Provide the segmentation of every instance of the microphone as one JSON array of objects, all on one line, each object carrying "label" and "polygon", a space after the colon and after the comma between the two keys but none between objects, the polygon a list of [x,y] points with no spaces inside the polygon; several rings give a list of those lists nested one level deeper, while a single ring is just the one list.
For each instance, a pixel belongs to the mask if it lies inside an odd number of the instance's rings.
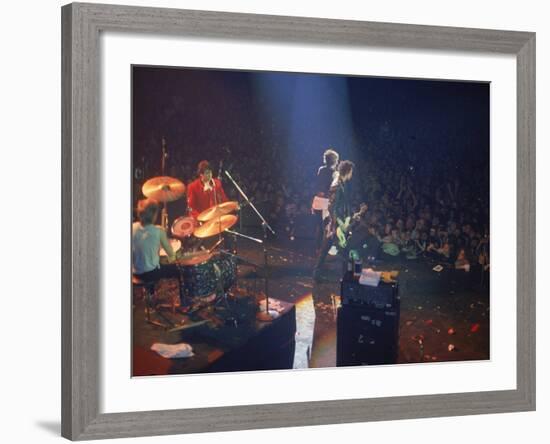
[{"label": "microphone", "polygon": [[222,176],[222,170],[223,164],[223,160],[220,160],[219,164],[218,175],[218,179],[221,180]]}]

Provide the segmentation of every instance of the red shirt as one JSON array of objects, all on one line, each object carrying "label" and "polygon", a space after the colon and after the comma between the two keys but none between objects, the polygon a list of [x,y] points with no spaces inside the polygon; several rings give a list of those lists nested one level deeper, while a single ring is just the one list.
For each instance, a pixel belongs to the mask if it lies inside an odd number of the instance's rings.
[{"label": "red shirt", "polygon": [[201,212],[217,204],[228,201],[228,199],[224,191],[220,180],[213,178],[214,184],[214,188],[204,192],[204,185],[200,178],[198,178],[190,183],[187,188],[187,192],[188,206],[191,211],[191,215],[196,218]]}]

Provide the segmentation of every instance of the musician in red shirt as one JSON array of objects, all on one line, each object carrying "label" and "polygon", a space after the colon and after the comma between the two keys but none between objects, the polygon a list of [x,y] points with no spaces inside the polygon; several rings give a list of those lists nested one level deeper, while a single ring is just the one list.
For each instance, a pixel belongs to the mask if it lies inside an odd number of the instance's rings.
[{"label": "musician in red shirt", "polygon": [[212,169],[208,161],[202,160],[198,165],[197,173],[199,177],[188,185],[187,191],[188,207],[191,211],[191,215],[195,218],[203,211],[213,206],[227,201],[228,199],[224,191],[220,180],[212,177]]}]

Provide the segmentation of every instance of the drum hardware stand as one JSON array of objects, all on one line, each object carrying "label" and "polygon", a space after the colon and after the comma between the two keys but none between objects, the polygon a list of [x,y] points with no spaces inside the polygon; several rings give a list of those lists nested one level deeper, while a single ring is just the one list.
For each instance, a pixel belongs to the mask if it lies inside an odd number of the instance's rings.
[{"label": "drum hardware stand", "polygon": [[222,253],[232,257],[246,264],[256,268],[260,268],[261,267],[257,264],[246,259],[241,256],[235,254],[231,252],[226,250],[220,249],[220,253]]},{"label": "drum hardware stand", "polygon": [[189,292],[188,288],[186,288],[183,276],[183,271],[181,266],[176,262],[176,266],[178,270],[179,276],[178,280],[179,284],[180,306],[181,307],[187,307],[189,304]]},{"label": "drum hardware stand", "polygon": [[167,203],[165,202],[163,202],[163,206],[161,212],[161,227],[165,230],[167,229],[168,225],[168,220],[167,207],[166,209]]},{"label": "drum hardware stand", "polygon": [[[218,228],[219,226],[218,241],[216,245],[216,246],[225,242],[224,241],[221,228],[222,222],[221,214],[218,218]],[[212,189],[214,197],[214,206],[218,205],[218,201],[219,201],[216,191],[216,185],[214,181],[214,179],[212,179],[213,185],[213,189]],[[218,179],[221,183],[221,174],[218,174]],[[221,165],[220,167],[220,172],[221,170]],[[214,249],[215,247],[211,248]]]},{"label": "drum hardware stand", "polygon": [[175,324],[169,319],[163,315],[160,311],[157,310],[156,312],[158,316],[164,320],[167,324],[156,323],[153,321],[148,321],[150,322],[155,324],[156,325],[161,326],[166,330],[170,330],[168,329],[174,328]]},{"label": "drum hardware stand", "polygon": [[[168,156],[166,145],[166,141],[164,137],[162,137],[162,141],[161,168],[161,176],[165,176],[166,163]],[[164,201],[161,213],[161,227],[165,230],[167,229],[168,225],[167,203],[168,202]]]},{"label": "drum hardware stand", "polygon": [[[167,325],[155,320],[151,318],[151,310],[150,303],[148,300],[149,296],[147,294],[145,304],[146,302],[146,309],[145,307],[146,313],[146,322],[152,325],[166,329],[168,328]],[[157,313],[156,309],[154,313]]]},{"label": "drum hardware stand", "polygon": [[237,321],[234,315],[234,312],[231,308],[228,299],[227,293],[224,289],[223,275],[218,265],[214,263],[213,265],[214,271],[216,275],[218,283],[216,293],[216,299],[213,305],[215,308],[219,306],[219,304],[223,303],[225,307],[224,308],[230,315],[224,318],[224,322],[232,326],[237,327]]},{"label": "drum hardware stand", "polygon": [[222,272],[217,264],[213,263],[214,271],[217,279],[216,300],[213,305],[216,306],[222,302],[224,303],[226,309],[230,310],[229,302],[228,301],[227,294],[224,290],[224,285]]},{"label": "drum hardware stand", "polygon": [[209,249],[208,252],[211,253],[223,242],[223,239],[219,239],[214,246]]},{"label": "drum hardware stand", "polygon": [[269,309],[268,282],[269,278],[268,257],[268,253],[266,245],[266,242],[268,234],[268,230],[275,236],[275,232],[265,219],[250,200],[244,192],[232,177],[228,171],[224,170],[225,173],[230,180],[237,189],[241,195],[254,211],[262,222],[262,227],[264,236],[264,240],[262,244],[263,248],[264,256],[265,284],[265,309],[258,312],[256,316],[257,320],[267,322],[273,321],[275,319],[279,316],[278,312]]},{"label": "drum hardware stand", "polygon": [[218,230],[220,231],[218,237],[218,241],[216,245],[222,244],[224,247],[225,243],[225,239],[224,239],[221,227],[222,227],[222,222],[221,215],[218,219]]},{"label": "drum hardware stand", "polygon": [[166,330],[168,330],[176,325],[172,321],[167,318],[157,309],[154,310],[157,316],[158,316],[167,323],[160,322],[151,318],[151,302],[149,299],[149,295],[146,295],[146,321],[151,324],[155,326],[160,327]]}]

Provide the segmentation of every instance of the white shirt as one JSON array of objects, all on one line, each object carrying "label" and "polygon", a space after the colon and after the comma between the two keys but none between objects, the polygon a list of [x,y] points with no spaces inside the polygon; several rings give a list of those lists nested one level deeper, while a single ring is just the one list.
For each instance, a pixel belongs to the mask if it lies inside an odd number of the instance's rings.
[{"label": "white shirt", "polygon": [[143,227],[140,222],[134,222],[132,226],[132,272],[135,274],[140,274],[154,270],[160,267],[159,258],[159,251],[161,247],[160,241],[163,230],[160,226],[150,224]]}]

